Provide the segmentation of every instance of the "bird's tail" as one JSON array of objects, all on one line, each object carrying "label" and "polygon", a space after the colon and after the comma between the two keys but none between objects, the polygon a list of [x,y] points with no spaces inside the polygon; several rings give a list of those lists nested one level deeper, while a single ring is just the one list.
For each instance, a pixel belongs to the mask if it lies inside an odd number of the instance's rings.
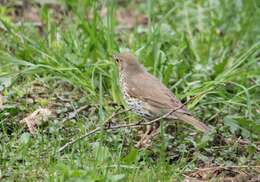
[{"label": "bird's tail", "polygon": [[191,125],[197,129],[205,133],[206,133],[210,132],[210,128],[200,121],[196,119],[192,116],[182,113],[176,113],[178,112],[174,113],[174,115],[178,117],[178,119],[179,119]]}]

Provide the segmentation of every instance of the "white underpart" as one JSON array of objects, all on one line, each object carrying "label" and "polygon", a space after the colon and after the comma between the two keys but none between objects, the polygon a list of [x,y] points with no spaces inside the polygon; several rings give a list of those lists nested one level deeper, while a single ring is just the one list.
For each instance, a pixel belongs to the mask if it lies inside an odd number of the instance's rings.
[{"label": "white underpart", "polygon": [[[129,96],[128,91],[127,83],[125,79],[125,75],[122,73],[119,74],[119,79],[123,94],[124,99],[126,102],[129,108],[134,112],[139,115],[147,118],[151,118],[152,117],[151,113],[143,108],[143,102],[140,100]],[[132,89],[134,89],[133,87]]]}]

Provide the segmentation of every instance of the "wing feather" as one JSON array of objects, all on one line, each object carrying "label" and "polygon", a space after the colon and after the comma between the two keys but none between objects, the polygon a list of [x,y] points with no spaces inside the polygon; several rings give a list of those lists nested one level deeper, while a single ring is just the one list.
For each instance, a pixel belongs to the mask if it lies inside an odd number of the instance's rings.
[{"label": "wing feather", "polygon": [[[156,78],[152,75],[147,72],[146,73],[146,74],[135,75],[135,78],[140,78],[137,80],[138,79],[133,79],[133,77],[128,77],[127,81],[126,79],[128,85],[131,85],[131,88],[128,89],[130,97],[134,97],[144,101],[154,107],[159,108],[160,108],[166,112],[168,111],[168,112],[173,109],[177,109],[182,103],[179,101],[177,99],[166,86],[165,86]],[[178,112],[186,113],[189,114],[189,112],[184,108],[180,109],[178,109]]]}]

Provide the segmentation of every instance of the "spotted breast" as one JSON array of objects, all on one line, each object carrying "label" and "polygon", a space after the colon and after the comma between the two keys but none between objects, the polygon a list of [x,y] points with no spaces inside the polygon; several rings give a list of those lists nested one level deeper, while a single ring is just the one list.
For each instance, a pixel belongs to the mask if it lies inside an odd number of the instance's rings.
[{"label": "spotted breast", "polygon": [[125,75],[121,72],[119,75],[119,79],[120,85],[123,95],[124,99],[126,102],[128,106],[132,111],[141,116],[149,119],[153,118],[153,117],[150,112],[145,109],[144,104],[142,101],[136,98],[130,96],[128,92],[128,88],[129,90],[125,77]]}]

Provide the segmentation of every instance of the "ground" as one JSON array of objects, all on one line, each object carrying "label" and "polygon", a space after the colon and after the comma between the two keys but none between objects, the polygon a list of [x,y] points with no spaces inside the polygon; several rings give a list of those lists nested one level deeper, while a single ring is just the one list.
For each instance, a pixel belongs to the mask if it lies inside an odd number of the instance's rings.
[{"label": "ground", "polygon": [[[86,0],[82,1],[40,1],[2,0],[0,6],[0,160],[0,181],[188,181],[201,180],[232,181],[260,181],[260,147],[260,66],[259,62],[260,54],[260,2],[255,0],[169,1],[164,0],[148,1],[136,0],[128,2],[123,0],[99,1]],[[126,127],[114,130],[105,129],[120,124],[137,122],[141,118],[130,112],[124,112],[111,118],[116,113],[123,111],[126,107],[118,87],[118,73],[111,55],[124,50],[129,50],[135,54],[148,71],[157,77],[184,103],[188,101],[187,107],[195,116],[212,128],[211,134],[203,134],[191,127],[179,122],[169,127],[162,119],[160,133],[147,148],[138,149],[134,147],[143,128]],[[93,130],[98,127],[104,128],[99,132],[80,140],[61,151],[58,150],[67,143]]]}]

